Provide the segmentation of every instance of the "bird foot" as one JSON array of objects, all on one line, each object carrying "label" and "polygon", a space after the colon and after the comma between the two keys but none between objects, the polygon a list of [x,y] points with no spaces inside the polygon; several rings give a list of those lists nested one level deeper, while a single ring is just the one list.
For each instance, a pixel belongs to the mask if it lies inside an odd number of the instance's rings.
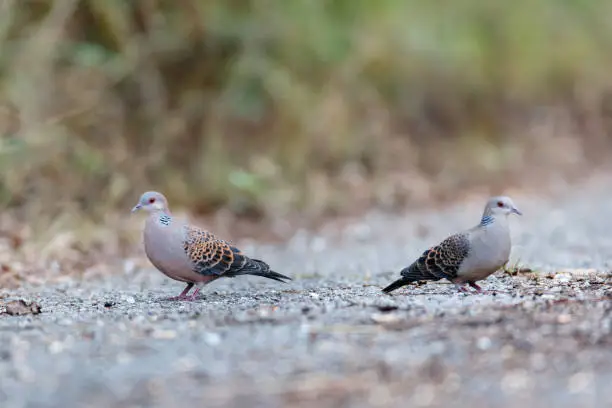
[{"label": "bird foot", "polygon": [[456,284],[457,289],[459,293],[469,293],[470,291],[464,286],[460,284]]},{"label": "bird foot", "polygon": [[[188,300],[186,299],[188,298],[187,294],[194,285],[193,283],[188,283],[184,290],[177,296],[172,297],[165,299],[168,301]],[[199,290],[197,288],[193,295],[197,294]]]},{"label": "bird foot", "polygon": [[182,295],[167,298],[164,300],[169,301],[194,301],[198,299],[197,293],[195,293],[191,295],[186,295],[180,296]]},{"label": "bird foot", "polygon": [[[494,293],[494,292],[482,289],[479,285],[473,282],[466,282],[470,287],[474,289],[476,293],[481,294],[483,294]],[[460,293],[473,293],[463,284],[459,283],[455,283],[455,284],[457,288]]]},{"label": "bird foot", "polygon": [[481,294],[485,294],[496,295],[497,293],[501,293],[499,291],[482,289],[479,285],[474,282],[468,282],[469,285],[476,290],[477,293]]},{"label": "bird foot", "polygon": [[164,299],[167,301],[173,301],[184,300],[188,297],[184,295],[177,295],[179,296],[175,296]]},{"label": "bird foot", "polygon": [[180,300],[187,301],[193,301],[197,300],[198,297],[197,294],[194,294],[187,296]]},{"label": "bird foot", "polygon": [[188,301],[193,301],[197,300],[200,289],[201,288],[196,288],[196,289],[192,294],[188,296],[183,296],[185,297],[181,300]]},{"label": "bird foot", "polygon": [[475,289],[478,293],[483,293],[483,289],[477,284],[474,282],[468,282],[468,285]]},{"label": "bird foot", "polygon": [[473,282],[468,282],[468,285],[474,289],[475,289],[476,293],[481,294],[486,294],[491,293],[490,291],[482,289],[479,285]]}]

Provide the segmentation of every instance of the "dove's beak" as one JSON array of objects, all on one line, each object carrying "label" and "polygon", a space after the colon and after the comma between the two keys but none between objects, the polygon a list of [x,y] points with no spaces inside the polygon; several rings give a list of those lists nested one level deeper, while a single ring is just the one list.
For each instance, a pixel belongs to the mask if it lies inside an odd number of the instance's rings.
[{"label": "dove's beak", "polygon": [[512,213],[516,214],[520,216],[524,215],[523,214],[518,208],[514,207],[512,209]]},{"label": "dove's beak", "polygon": [[142,208],[142,205],[140,204],[138,204],[132,208],[131,213],[133,213],[137,211]]}]

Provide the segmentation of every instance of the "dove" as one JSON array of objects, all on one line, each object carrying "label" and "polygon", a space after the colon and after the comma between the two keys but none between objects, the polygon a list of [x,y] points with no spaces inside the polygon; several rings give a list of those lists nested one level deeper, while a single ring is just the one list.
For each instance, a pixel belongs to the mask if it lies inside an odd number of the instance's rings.
[{"label": "dove", "polygon": [[[143,193],[137,205],[132,208],[132,213],[142,209],[148,212],[143,234],[145,253],[152,264],[160,271],[170,278],[188,284],[178,296],[169,298],[168,300],[195,300],[201,288],[205,285],[221,277],[234,277],[242,275],[253,275],[271,279],[285,283],[291,278],[271,270],[268,264],[260,260],[249,258],[229,242],[220,239],[211,233],[200,228],[189,225],[173,217],[169,209],[167,201],[163,194],[151,191]],[[192,295],[187,295],[194,286],[197,286]]]},{"label": "dove", "polygon": [[413,263],[400,272],[402,277],[383,289],[383,292],[388,293],[412,282],[419,281],[437,281],[444,278],[454,283],[460,291],[466,292],[465,283],[480,293],[483,289],[475,282],[484,279],[505,265],[508,261],[511,249],[511,241],[508,217],[511,214],[523,215],[515,205],[510,197],[497,196],[489,199],[486,204],[480,223],[471,229],[450,236],[437,245],[428,249]]}]

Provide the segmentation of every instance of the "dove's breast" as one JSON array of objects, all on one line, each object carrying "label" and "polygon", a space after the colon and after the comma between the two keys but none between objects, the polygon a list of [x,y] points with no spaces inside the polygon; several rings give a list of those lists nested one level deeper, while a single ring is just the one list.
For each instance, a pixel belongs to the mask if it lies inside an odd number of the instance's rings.
[{"label": "dove's breast", "polygon": [[169,277],[176,280],[186,282],[199,282],[207,279],[203,276],[198,274],[193,270],[193,266],[186,253],[183,246],[183,230],[181,226],[173,224],[171,220],[165,219],[161,223],[159,217],[151,216],[146,223],[144,231],[144,244],[145,252],[153,265],[163,273]]},{"label": "dove's breast", "polygon": [[511,249],[511,242],[509,230],[502,220],[499,224],[477,230],[472,233],[470,239],[470,249],[468,255],[462,264],[458,272],[458,276],[461,280],[468,281],[474,281],[484,279],[502,267],[508,261]]}]

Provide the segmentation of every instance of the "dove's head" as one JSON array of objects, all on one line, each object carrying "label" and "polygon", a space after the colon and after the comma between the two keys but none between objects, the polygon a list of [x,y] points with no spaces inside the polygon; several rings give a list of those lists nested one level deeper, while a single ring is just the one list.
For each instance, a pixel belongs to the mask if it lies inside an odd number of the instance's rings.
[{"label": "dove's head", "polygon": [[150,191],[142,194],[137,204],[132,209],[132,213],[142,209],[148,212],[163,211],[168,211],[168,206],[167,201],[163,194],[154,191]]},{"label": "dove's head", "polygon": [[493,216],[499,216],[503,215],[506,216],[512,214],[522,215],[522,213],[514,204],[511,198],[506,196],[497,196],[489,199],[485,207],[484,215]]}]

